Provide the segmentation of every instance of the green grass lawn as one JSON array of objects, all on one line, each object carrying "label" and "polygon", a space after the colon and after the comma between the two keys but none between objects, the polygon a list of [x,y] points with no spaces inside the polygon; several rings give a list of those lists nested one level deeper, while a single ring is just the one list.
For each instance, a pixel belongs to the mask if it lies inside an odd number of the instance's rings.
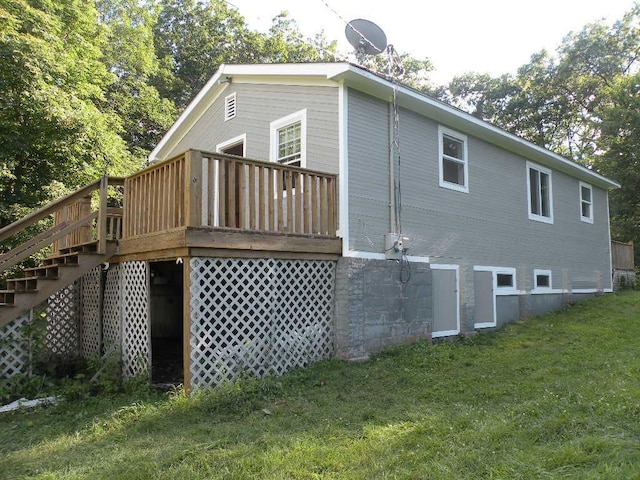
[{"label": "green grass lawn", "polygon": [[26,412],[0,415],[0,478],[54,479],[387,479],[640,479],[640,292],[625,292],[578,304],[564,311],[519,322],[494,333],[481,334],[464,341],[434,345],[420,343],[387,351],[363,365],[331,360],[277,379],[247,381],[189,399],[179,395],[162,395],[139,390],[132,394],[88,398]]}]

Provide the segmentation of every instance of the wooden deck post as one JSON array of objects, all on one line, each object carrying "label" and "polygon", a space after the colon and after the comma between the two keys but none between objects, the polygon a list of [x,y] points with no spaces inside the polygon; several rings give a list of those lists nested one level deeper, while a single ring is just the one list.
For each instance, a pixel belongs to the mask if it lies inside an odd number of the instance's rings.
[{"label": "wooden deck post", "polygon": [[98,242],[97,247],[97,253],[102,254],[106,253],[107,245],[107,196],[108,178],[105,174],[101,179],[99,193],[99,206],[97,222],[97,238]]},{"label": "wooden deck post", "polygon": [[202,154],[200,151],[190,150],[186,153],[185,178],[185,214],[186,212],[185,226],[190,227],[194,227],[201,226],[202,220]]}]

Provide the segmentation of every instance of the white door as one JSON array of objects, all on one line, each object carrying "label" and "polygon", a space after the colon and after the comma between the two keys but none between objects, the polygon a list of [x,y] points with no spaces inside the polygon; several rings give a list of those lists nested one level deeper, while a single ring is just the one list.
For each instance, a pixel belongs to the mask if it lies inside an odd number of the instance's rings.
[{"label": "white door", "polygon": [[432,265],[433,305],[433,325],[432,338],[456,335],[460,333],[459,299],[458,288],[458,266],[440,265]]}]

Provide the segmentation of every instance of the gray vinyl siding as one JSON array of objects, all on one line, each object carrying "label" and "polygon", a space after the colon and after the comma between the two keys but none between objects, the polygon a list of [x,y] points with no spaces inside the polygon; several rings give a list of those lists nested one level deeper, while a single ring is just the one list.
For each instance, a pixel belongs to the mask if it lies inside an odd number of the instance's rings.
[{"label": "gray vinyl siding", "polygon": [[[410,239],[405,242],[409,255],[428,256],[433,263],[511,267],[518,268],[518,290],[533,289],[533,268],[552,270],[552,288],[610,288],[609,233],[606,191],[593,186],[594,224],[580,221],[580,196],[578,179],[557,171],[552,171],[553,214],[554,224],[546,224],[528,219],[526,159],[467,134],[468,146],[468,194],[439,187],[438,123],[402,108],[400,115],[401,190],[402,198],[402,234]],[[388,188],[388,144],[387,103],[351,90],[348,96],[350,249],[381,253],[382,237],[389,230]]]},{"label": "gray vinyl siding", "polygon": [[[221,94],[173,149],[169,157],[190,149],[196,149],[214,152],[217,145],[240,135],[246,134],[246,158],[269,161],[270,123],[307,108],[307,168],[337,174],[339,157],[338,132],[338,88],[317,86],[297,86],[231,83]],[[224,97],[236,91],[237,116],[230,120],[224,122]]]},{"label": "gray vinyl siding", "polygon": [[382,252],[384,248],[383,235],[390,231],[389,202],[389,134],[388,104],[364,95],[354,90],[348,90],[348,146],[349,206],[349,250]]}]

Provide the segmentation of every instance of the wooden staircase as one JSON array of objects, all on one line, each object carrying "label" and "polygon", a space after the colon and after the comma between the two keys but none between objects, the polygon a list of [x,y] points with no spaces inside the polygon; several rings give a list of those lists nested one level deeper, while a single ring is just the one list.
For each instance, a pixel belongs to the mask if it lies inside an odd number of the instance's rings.
[{"label": "wooden staircase", "polygon": [[109,241],[105,253],[97,253],[98,242],[91,242],[62,249],[57,254],[47,257],[40,266],[25,269],[21,277],[7,279],[7,290],[0,290],[0,328],[26,311],[39,305],[56,292],[71,284],[99,265],[105,262],[116,253],[116,241]]},{"label": "wooden staircase", "polygon": [[[103,177],[102,179],[56,201],[0,230],[0,241],[5,240],[48,216],[54,215],[54,226],[48,230],[15,247],[0,257],[0,273],[4,272],[18,264],[33,254],[51,246],[53,253],[46,257],[39,266],[24,269],[20,277],[6,279],[6,290],[0,290],[0,328],[29,310],[39,305],[56,292],[71,284],[99,265],[109,260],[117,251],[117,240],[121,237],[122,217],[122,209],[107,207],[107,188],[110,181],[112,186],[123,186],[123,179]],[[92,211],[92,194],[98,190],[98,210]]]}]

